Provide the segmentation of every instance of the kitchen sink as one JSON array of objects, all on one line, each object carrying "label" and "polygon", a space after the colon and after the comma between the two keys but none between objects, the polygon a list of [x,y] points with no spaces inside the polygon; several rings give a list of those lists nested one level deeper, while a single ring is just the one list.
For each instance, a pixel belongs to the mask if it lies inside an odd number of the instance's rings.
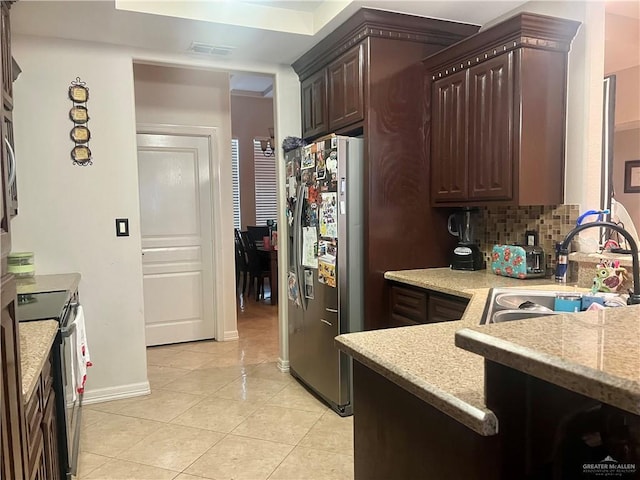
[{"label": "kitchen sink", "polygon": [[[599,293],[594,296],[588,292],[583,292],[532,290],[525,290],[505,288],[491,288],[480,324],[497,323],[571,312],[582,310],[582,301],[593,301],[598,297],[598,303],[613,307],[626,306],[626,300],[625,296],[613,293]],[[562,309],[556,304],[562,302]],[[554,311],[556,308],[564,311]]]},{"label": "kitchen sink", "polygon": [[546,291],[538,290],[519,290],[503,288],[494,288],[490,290],[483,315],[480,324],[498,323],[550,315],[567,312],[557,312],[553,311],[556,297],[557,294],[565,295],[569,292]]}]

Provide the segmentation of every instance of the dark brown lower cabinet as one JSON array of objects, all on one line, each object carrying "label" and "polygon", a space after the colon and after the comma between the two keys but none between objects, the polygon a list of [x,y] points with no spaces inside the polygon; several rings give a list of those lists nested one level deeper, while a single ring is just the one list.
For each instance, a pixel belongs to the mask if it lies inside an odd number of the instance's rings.
[{"label": "dark brown lower cabinet", "polygon": [[389,304],[390,308],[387,327],[411,326],[419,324],[458,320],[462,317],[469,301],[468,299],[449,295],[409,285],[390,282],[389,291]]},{"label": "dark brown lower cabinet", "polygon": [[497,437],[483,437],[362,364],[354,360],[354,467],[356,480],[421,479],[447,479],[484,480],[501,478],[496,475],[499,470]]},{"label": "dark brown lower cabinet", "polygon": [[15,314],[16,285],[13,275],[4,275],[1,282],[1,295],[0,352],[1,360],[0,393],[1,453],[0,478],[21,480],[25,478],[23,450],[24,436],[24,416],[21,387],[20,356],[19,352],[20,344],[17,322]]},{"label": "dark brown lower cabinet", "polygon": [[44,366],[35,390],[26,405],[27,443],[29,480],[60,480],[60,473],[58,455],[58,449],[57,428],[55,408],[55,393],[53,389],[52,357],[50,354]]}]

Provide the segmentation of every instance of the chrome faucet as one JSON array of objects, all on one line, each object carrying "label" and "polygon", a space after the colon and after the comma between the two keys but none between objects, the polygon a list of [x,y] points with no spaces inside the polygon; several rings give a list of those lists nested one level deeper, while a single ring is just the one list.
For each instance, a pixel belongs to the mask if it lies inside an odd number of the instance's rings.
[{"label": "chrome faucet", "polygon": [[632,253],[633,284],[635,289],[629,292],[629,297],[627,305],[640,304],[640,272],[638,254],[638,248],[634,239],[629,232],[615,223],[602,221],[598,221],[580,225],[570,231],[559,245],[557,252],[557,263],[556,278],[565,274],[558,269],[562,265],[566,268],[566,264],[559,263],[560,256],[566,257],[569,252],[568,248],[573,237],[580,232],[589,228],[607,228],[615,231],[621,234],[628,242]]}]

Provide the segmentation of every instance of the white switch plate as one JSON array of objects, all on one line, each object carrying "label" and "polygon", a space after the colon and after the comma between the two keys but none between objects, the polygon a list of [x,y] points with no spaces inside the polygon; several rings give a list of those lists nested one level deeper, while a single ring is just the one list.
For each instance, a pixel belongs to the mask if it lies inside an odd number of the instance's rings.
[{"label": "white switch plate", "polygon": [[117,218],[116,220],[115,218],[116,228],[116,236],[129,236],[129,226],[128,219],[126,218]]}]

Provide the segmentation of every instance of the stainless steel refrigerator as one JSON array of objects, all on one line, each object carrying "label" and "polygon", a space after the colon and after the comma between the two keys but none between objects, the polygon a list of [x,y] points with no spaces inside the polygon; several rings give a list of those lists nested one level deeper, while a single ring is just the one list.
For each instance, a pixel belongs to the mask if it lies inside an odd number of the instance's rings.
[{"label": "stainless steel refrigerator", "polygon": [[363,141],[359,138],[332,135],[321,139],[312,144],[285,153],[287,184],[287,238],[289,245],[287,300],[290,368],[292,375],[320,397],[342,416],[352,415],[352,369],[351,358],[336,349],[334,339],[337,335],[362,330],[363,320],[362,262],[363,250]]}]

